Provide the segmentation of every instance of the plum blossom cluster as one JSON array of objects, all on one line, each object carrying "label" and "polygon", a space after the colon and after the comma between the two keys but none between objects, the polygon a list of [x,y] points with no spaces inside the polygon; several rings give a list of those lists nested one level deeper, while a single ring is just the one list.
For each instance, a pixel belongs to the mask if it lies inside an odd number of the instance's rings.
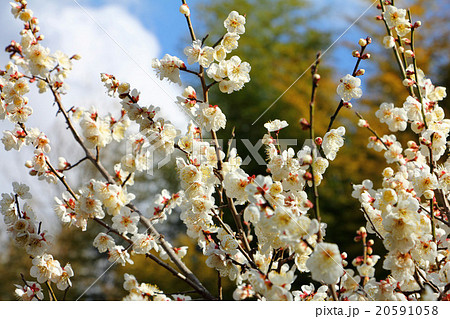
[{"label": "plum blossom cluster", "polygon": [[71,279],[74,273],[69,262],[62,268],[59,261],[54,259],[52,255],[47,253],[54,238],[45,230],[41,229],[43,223],[38,221],[36,215],[30,205],[26,202],[21,206],[20,200],[28,200],[33,199],[29,191],[31,189],[26,185],[13,182],[13,193],[3,193],[0,203],[1,214],[7,227],[7,230],[17,247],[23,248],[32,260],[32,266],[30,270],[30,274],[37,282],[24,280],[25,286],[16,285],[16,295],[23,300],[43,300],[44,296],[41,284],[46,283],[54,283],[58,289],[63,291],[72,286]]},{"label": "plum blossom cluster", "polygon": [[[380,152],[384,151],[387,164],[395,164],[385,168],[382,173],[383,180],[380,188],[374,188],[374,183],[368,179],[359,185],[355,185],[352,196],[361,202],[361,208],[367,220],[367,232],[375,235],[381,239],[388,253],[383,260],[383,268],[391,272],[386,280],[377,282],[372,278],[362,285],[370,297],[376,300],[448,300],[448,279],[445,274],[449,266],[448,246],[449,242],[448,178],[449,160],[447,156],[447,140],[450,128],[450,121],[446,119],[443,108],[438,103],[447,96],[445,87],[434,86],[421,69],[417,67],[411,39],[402,38],[420,28],[421,22],[412,23],[406,16],[406,10],[387,5],[383,10],[383,17],[390,35],[383,40],[386,47],[404,51],[403,46],[411,45],[411,53],[405,55],[411,64],[404,67],[405,78],[403,82],[410,94],[400,108],[387,101],[381,104],[376,114],[381,123],[386,123],[390,132],[405,131],[410,126],[411,131],[417,135],[416,140],[409,140],[405,148],[394,135],[374,136],[370,137],[368,147]],[[362,121],[359,126],[369,127],[369,123]],[[357,263],[359,268],[362,258]]]},{"label": "plum blossom cluster", "polygon": [[70,57],[59,51],[51,53],[49,49],[42,46],[40,42],[45,38],[39,33],[40,29],[38,20],[27,6],[27,1],[10,2],[12,15],[24,22],[24,27],[20,33],[22,39],[18,42],[14,41],[5,49],[10,53],[10,62],[6,65],[5,70],[0,70],[0,119],[6,119],[15,125],[14,129],[3,131],[2,142],[6,151],[13,149],[19,151],[25,145],[32,145],[35,149],[33,158],[25,163],[26,167],[30,168],[30,174],[53,183],[57,182],[55,174],[49,167],[47,155],[51,149],[48,137],[37,128],[26,128],[25,124],[34,111],[25,95],[30,91],[29,83],[36,83],[39,93],[43,93],[49,89],[57,91],[63,95],[68,88],[65,81],[72,68],[72,61],[80,59],[80,55],[74,55]]},{"label": "plum blossom cluster", "polygon": [[124,276],[124,281],[123,288],[130,293],[123,300],[130,301],[188,301],[193,299],[191,297],[183,294],[173,294],[169,297],[164,294],[157,286],[144,283],[139,284],[139,283],[134,276],[126,273]]},{"label": "plum blossom cluster", "polygon": [[[44,38],[44,35],[40,34],[39,20],[33,15],[33,11],[27,7],[27,1],[17,1],[10,3],[11,7],[11,11],[15,18],[18,18],[24,22],[24,28],[20,31],[21,38],[20,42],[12,41],[10,45],[5,50],[10,53],[11,61],[16,65],[22,68],[24,72],[31,75],[32,81],[36,83],[40,93],[44,92],[50,87],[58,89],[62,92],[66,91],[68,87],[65,80],[72,69],[72,60],[76,60],[80,59],[80,55],[74,55],[70,57],[60,51],[51,52],[49,48],[42,46],[41,42]],[[24,93],[28,89],[28,85],[23,87]]]},{"label": "plum blossom cluster", "polygon": [[[230,94],[234,91],[241,90],[250,80],[249,74],[251,67],[249,63],[243,61],[237,56],[233,56],[227,60],[227,54],[238,48],[238,41],[240,37],[245,31],[245,17],[241,15],[236,11],[232,11],[224,22],[224,26],[227,31],[215,45],[214,47],[204,46],[202,40],[194,40],[191,46],[185,47],[184,52],[187,57],[187,63],[190,65],[197,63],[206,70],[208,77],[218,83],[221,92]],[[179,58],[167,54],[161,59],[154,59],[152,64],[153,68],[157,71],[161,79],[167,79],[172,82],[182,85],[180,77],[180,70],[185,71],[187,70],[185,63]]]}]

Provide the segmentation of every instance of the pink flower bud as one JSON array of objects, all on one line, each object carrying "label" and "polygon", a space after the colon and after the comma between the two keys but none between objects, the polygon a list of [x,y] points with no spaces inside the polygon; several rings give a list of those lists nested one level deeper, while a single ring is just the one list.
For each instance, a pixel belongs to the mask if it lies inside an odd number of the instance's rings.
[{"label": "pink flower bud", "polygon": [[312,174],[310,172],[306,172],[303,176],[303,179],[307,181],[311,181],[312,179]]},{"label": "pink flower bud", "polygon": [[322,144],[323,140],[321,137],[316,137],[315,139],[315,143],[319,146]]},{"label": "pink flower bud", "polygon": [[309,130],[311,126],[309,122],[304,118],[302,118],[299,123],[300,123],[302,130]]}]

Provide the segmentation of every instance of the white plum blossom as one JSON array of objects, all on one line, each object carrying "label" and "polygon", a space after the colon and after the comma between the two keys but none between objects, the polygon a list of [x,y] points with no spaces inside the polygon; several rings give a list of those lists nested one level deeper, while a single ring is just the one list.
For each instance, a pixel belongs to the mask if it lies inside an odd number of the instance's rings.
[{"label": "white plum blossom", "polygon": [[322,146],[322,148],[324,152],[326,157],[330,160],[334,160],[336,156],[337,151],[344,145],[344,141],[343,137],[345,134],[345,127],[341,126],[340,127],[336,129],[332,129],[327,133],[325,135],[323,139]]},{"label": "white plum blossom", "polygon": [[195,40],[192,45],[192,46],[187,47],[184,49],[184,53],[188,58],[188,63],[191,64],[198,63],[205,68],[208,68],[210,64],[214,61],[214,49],[210,47],[203,47],[202,49],[202,41],[200,40]]},{"label": "white plum blossom", "polygon": [[49,280],[55,283],[62,274],[62,269],[59,262],[53,259],[53,255],[45,254],[44,255],[35,257],[32,261],[33,265],[30,270],[30,275],[36,278],[39,283],[43,283]]},{"label": "white plum blossom", "polygon": [[321,281],[327,284],[335,284],[338,280],[344,273],[344,270],[342,266],[342,258],[337,245],[328,243],[318,243],[315,248],[313,253],[307,261],[306,266],[311,272],[312,278],[317,281]]},{"label": "white plum blossom", "polygon": [[197,111],[199,107],[197,103],[197,95],[195,89],[190,86],[189,86],[184,89],[184,90],[181,97],[177,97],[177,100],[180,105],[188,110],[192,115],[196,115]]},{"label": "white plum blossom", "polygon": [[133,234],[137,232],[137,224],[139,220],[139,214],[135,212],[131,212],[130,210],[126,210],[116,215],[112,218],[113,224],[112,226],[121,233],[124,234],[130,233]]},{"label": "white plum blossom", "polygon": [[15,192],[20,198],[25,200],[27,199],[31,199],[32,197],[30,193],[29,194],[30,187],[25,184],[20,183],[16,182],[12,182],[14,194]]},{"label": "white plum blossom", "polygon": [[354,77],[349,74],[346,75],[339,81],[342,82],[338,85],[337,90],[338,95],[339,95],[344,102],[348,102],[353,98],[357,99],[361,97],[362,95],[362,91],[360,87],[362,81],[358,78]]},{"label": "white plum blossom", "polygon": [[185,68],[184,62],[178,58],[174,56],[169,56],[171,55],[167,54],[162,58],[164,59],[159,60],[155,58],[152,62],[152,66],[156,71],[162,81],[165,78],[175,83],[178,83],[181,87],[182,83],[181,82],[179,70]]},{"label": "white plum blossom", "polygon": [[150,235],[137,233],[133,235],[131,239],[133,243],[133,251],[138,254],[146,254],[150,252],[153,248],[155,251],[159,251],[159,247],[155,239]]},{"label": "white plum blossom", "polygon": [[226,118],[225,114],[221,111],[220,107],[216,105],[209,105],[205,103],[199,103],[198,119],[199,123],[203,126],[206,131],[217,131],[222,128],[225,128],[226,122]]},{"label": "white plum blossom", "polygon": [[97,235],[95,239],[94,238],[93,246],[97,248],[101,254],[102,253],[108,251],[114,248],[115,247],[115,243],[113,238],[109,235],[102,232]]},{"label": "white plum blossom", "polygon": [[62,268],[62,272],[61,276],[57,279],[56,284],[58,289],[61,290],[66,290],[67,288],[72,286],[72,284],[70,278],[74,276],[74,273],[70,264],[68,263]]},{"label": "white plum blossom", "polygon": [[227,32],[223,37],[221,44],[226,53],[229,53],[238,47],[238,41],[240,37],[237,33],[233,33]]},{"label": "white plum blossom", "polygon": [[30,281],[26,281],[26,285],[25,286],[15,285],[16,286],[15,293],[21,300],[25,301],[40,300],[44,300],[44,296],[42,288],[40,284],[36,282]]},{"label": "white plum blossom", "polygon": [[245,17],[241,15],[236,11],[232,11],[224,22],[224,26],[227,30],[228,32],[233,33],[241,34],[245,33],[245,26],[246,21]]},{"label": "white plum blossom", "polygon": [[384,14],[385,22],[386,20],[387,25],[391,28],[398,26],[400,24],[404,23],[404,22],[406,18],[406,13],[407,13],[405,9],[400,9],[394,6],[390,5],[388,5]]},{"label": "white plum blossom", "polygon": [[289,124],[284,120],[275,119],[275,120],[265,123],[264,126],[269,132],[276,132],[288,126]]},{"label": "white plum blossom", "polygon": [[128,252],[123,246],[119,245],[114,247],[108,251],[108,261],[109,261],[113,263],[119,262],[124,267],[127,262],[130,264],[134,264],[134,262],[132,261]]},{"label": "white plum blossom", "polygon": [[250,78],[249,73],[251,69],[250,64],[246,62],[242,62],[240,58],[237,56],[233,56],[227,63],[226,65],[227,69],[226,73],[228,77],[232,82],[240,84],[241,83],[246,83],[250,81]]}]

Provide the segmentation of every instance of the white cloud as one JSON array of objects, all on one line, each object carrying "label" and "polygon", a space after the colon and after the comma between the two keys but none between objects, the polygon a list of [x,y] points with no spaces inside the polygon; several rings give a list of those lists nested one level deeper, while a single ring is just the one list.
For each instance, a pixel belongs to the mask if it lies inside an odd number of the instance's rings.
[{"label": "white cloud", "polygon": [[[69,55],[76,53],[81,54],[82,60],[74,62],[74,68],[67,82],[71,88],[63,100],[66,107],[79,106],[87,108],[91,105],[97,106],[102,114],[110,113],[118,115],[119,107],[117,100],[108,97],[100,81],[100,73],[104,72],[115,75],[120,80],[129,82],[141,91],[141,101],[143,105],[152,104],[161,107],[161,115],[183,129],[188,121],[173,102],[181,90],[179,86],[159,81],[151,68],[151,58],[161,56],[158,40],[154,35],[144,28],[140,21],[128,12],[125,5],[116,3],[93,8],[86,7],[89,15],[73,2],[37,0],[29,3],[29,7],[39,19],[41,31],[45,38],[42,44],[53,51],[60,50]],[[50,154],[52,162],[56,162],[58,156],[64,156],[74,163],[82,156],[78,146],[67,131],[61,117],[55,117],[56,109],[52,104],[51,94],[40,95],[32,91],[28,95],[34,113],[26,126],[38,127],[48,135],[54,147]],[[57,187],[49,188],[47,184],[27,175],[24,162],[31,157],[32,150],[23,149],[20,153],[14,151],[6,152],[0,144],[1,159],[0,164],[0,192],[11,192],[11,183],[16,180],[25,182],[31,186],[33,194],[37,201],[36,206],[49,213],[44,216],[38,212],[39,216],[44,219],[44,225],[50,225],[45,220],[50,215],[53,196],[57,195]],[[2,1],[0,11],[0,47],[6,47],[12,39],[20,40],[19,33],[22,27],[21,21],[12,19],[7,2]],[[12,123],[4,121],[0,123],[0,132],[15,127]],[[8,56],[3,52],[0,56],[0,69],[8,62]]]}]

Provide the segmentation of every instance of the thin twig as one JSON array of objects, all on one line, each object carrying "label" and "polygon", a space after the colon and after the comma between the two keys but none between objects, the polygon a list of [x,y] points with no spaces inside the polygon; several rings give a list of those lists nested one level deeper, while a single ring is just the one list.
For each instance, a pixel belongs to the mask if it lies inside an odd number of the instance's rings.
[{"label": "thin twig", "polygon": [[49,294],[51,298],[51,301],[58,301],[56,297],[56,295],[55,295],[50,283],[49,284],[48,279],[45,283],[49,291]]},{"label": "thin twig", "polygon": [[[329,124],[326,132],[329,132],[339,112],[342,108],[344,105],[344,101],[341,99],[335,112],[330,119],[330,123]],[[360,63],[363,58],[364,52],[368,44],[368,42],[366,45],[361,47],[360,55],[359,56],[355,65],[352,75],[354,77],[357,75],[358,69]]]},{"label": "thin twig", "polygon": [[[315,179],[315,174],[314,170],[317,147],[315,141],[314,121],[315,109],[315,101],[318,84],[320,77],[318,73],[318,66],[320,62],[321,53],[319,52],[317,55],[315,63],[311,68],[312,82],[312,88],[311,97],[309,105],[310,109],[310,139],[312,144],[312,148],[311,153],[312,161],[310,166],[310,170],[312,178],[312,188],[314,205],[314,209],[315,217],[320,224],[321,220],[319,204],[319,197],[318,188]],[[320,228],[319,228],[317,241],[319,242],[322,241],[322,236]]]}]

